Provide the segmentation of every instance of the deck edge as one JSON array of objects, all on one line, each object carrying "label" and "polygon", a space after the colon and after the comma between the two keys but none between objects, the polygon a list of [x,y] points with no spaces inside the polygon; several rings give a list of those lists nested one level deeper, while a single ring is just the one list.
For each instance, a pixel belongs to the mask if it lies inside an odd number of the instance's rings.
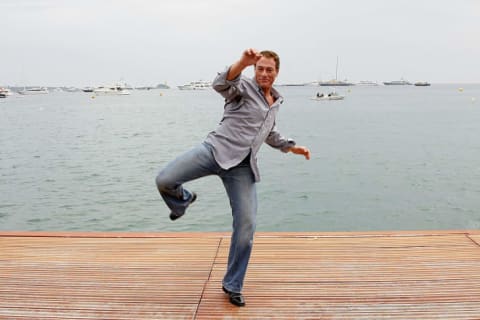
[{"label": "deck edge", "polygon": [[[231,232],[149,232],[116,232],[80,231],[4,231],[0,230],[0,237],[53,237],[76,238],[223,238],[230,237]],[[388,231],[356,231],[352,232],[346,231],[324,232],[326,231],[312,232],[270,232],[264,231],[256,233],[255,237],[259,238],[278,237],[313,238],[314,237],[369,237],[412,236],[434,236],[457,235],[480,235],[480,230],[473,230],[468,229],[464,230],[410,230]]]}]

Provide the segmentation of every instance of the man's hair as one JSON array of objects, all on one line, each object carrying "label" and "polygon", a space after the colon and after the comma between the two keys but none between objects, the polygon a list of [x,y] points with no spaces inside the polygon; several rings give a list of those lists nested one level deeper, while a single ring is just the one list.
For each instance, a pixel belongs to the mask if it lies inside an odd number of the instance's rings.
[{"label": "man's hair", "polygon": [[275,62],[277,72],[279,70],[280,64],[280,60],[279,56],[275,52],[268,50],[265,50],[260,52],[260,54],[264,57],[269,58],[273,58]]}]

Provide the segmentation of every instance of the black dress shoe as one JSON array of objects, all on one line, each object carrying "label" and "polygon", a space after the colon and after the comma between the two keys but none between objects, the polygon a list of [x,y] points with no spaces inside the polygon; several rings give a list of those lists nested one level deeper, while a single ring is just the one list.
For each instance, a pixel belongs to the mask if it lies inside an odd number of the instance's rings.
[{"label": "black dress shoe", "polygon": [[240,293],[233,292],[228,290],[224,287],[222,285],[222,290],[227,294],[229,295],[229,301],[234,305],[241,307],[245,306],[245,301],[243,295]]},{"label": "black dress shoe", "polygon": [[[181,217],[185,214],[185,210],[183,213],[179,214],[172,211],[170,214],[170,219],[173,221]],[[197,196],[195,192],[190,193],[192,194],[191,198],[188,204],[188,206],[190,205],[196,200]]]}]

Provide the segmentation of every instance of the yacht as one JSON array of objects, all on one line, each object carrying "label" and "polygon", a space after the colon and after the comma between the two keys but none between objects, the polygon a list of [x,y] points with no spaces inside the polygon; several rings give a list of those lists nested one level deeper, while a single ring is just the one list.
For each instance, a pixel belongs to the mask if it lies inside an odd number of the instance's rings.
[{"label": "yacht", "polygon": [[367,80],[362,80],[364,81],[360,81],[355,85],[362,86],[376,86],[380,85],[376,82]]},{"label": "yacht", "polygon": [[353,86],[354,84],[345,80],[346,81],[343,81],[339,80],[333,79],[332,80],[320,82],[319,85],[322,86]]},{"label": "yacht", "polygon": [[62,90],[66,92],[77,92],[81,90],[75,87],[62,87],[61,90],[62,92]]},{"label": "yacht", "polygon": [[10,89],[2,87],[0,87],[0,98],[6,98],[8,96],[12,95],[12,91]]},{"label": "yacht", "polygon": [[383,82],[384,85],[409,85],[413,84],[407,81],[402,78],[401,80],[397,80],[391,81]]},{"label": "yacht", "polygon": [[414,85],[417,86],[430,86],[431,84],[425,81],[421,81],[419,82],[415,82]]},{"label": "yacht", "polygon": [[82,91],[88,93],[94,92],[94,89],[96,88],[90,87],[86,87],[82,88]]},{"label": "yacht", "polygon": [[130,95],[130,92],[125,86],[117,84],[116,85],[108,86],[100,86],[94,89],[93,92],[97,95]]},{"label": "yacht", "polygon": [[193,81],[187,84],[182,85],[180,86],[176,86],[181,90],[205,90],[211,88],[212,85],[211,82],[200,80],[198,81]]},{"label": "yacht", "polygon": [[43,87],[33,87],[29,88],[25,88],[22,90],[18,91],[19,94],[26,95],[31,95],[44,94],[48,94],[49,92],[47,88]]}]

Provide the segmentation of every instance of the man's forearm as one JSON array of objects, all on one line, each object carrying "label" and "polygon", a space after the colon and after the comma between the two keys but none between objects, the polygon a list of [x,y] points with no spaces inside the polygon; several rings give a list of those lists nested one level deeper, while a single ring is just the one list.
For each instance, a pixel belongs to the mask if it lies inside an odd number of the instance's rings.
[{"label": "man's forearm", "polygon": [[252,48],[249,48],[243,52],[241,58],[231,66],[228,74],[226,79],[229,81],[233,80],[240,75],[245,68],[251,65],[255,65],[256,63],[262,56],[258,51]]},{"label": "man's forearm", "polygon": [[226,80],[230,81],[238,77],[247,66],[248,65],[244,65],[240,60],[236,62],[230,67]]}]

